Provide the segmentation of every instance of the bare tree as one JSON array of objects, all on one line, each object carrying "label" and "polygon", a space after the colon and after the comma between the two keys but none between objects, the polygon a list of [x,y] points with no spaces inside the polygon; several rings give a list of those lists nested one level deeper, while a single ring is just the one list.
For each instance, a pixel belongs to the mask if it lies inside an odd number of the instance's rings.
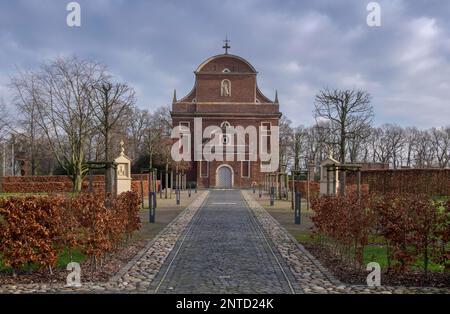
[{"label": "bare tree", "polygon": [[54,155],[57,162],[67,173],[71,177],[73,184],[73,189],[76,193],[81,190],[82,180],[86,171],[85,162],[85,153],[87,138],[93,127],[92,119],[93,113],[89,103],[92,87],[104,80],[104,67],[99,64],[74,58],[60,58],[44,64],[39,72],[27,74],[16,78],[17,92],[28,96],[35,102],[36,122],[43,131],[48,139],[49,146]]},{"label": "bare tree", "polygon": [[[6,175],[6,158],[7,160],[6,151],[6,143],[7,137],[9,133],[9,116],[7,112],[5,103],[3,98],[0,98],[0,142],[3,144],[0,150],[0,177],[3,176]],[[2,182],[1,177],[0,180],[0,190],[2,187]]]},{"label": "bare tree", "polygon": [[0,98],[0,140],[4,140],[10,132],[11,128],[11,116],[9,113],[8,109],[6,108],[6,104],[3,98]]},{"label": "bare tree", "polygon": [[401,153],[405,142],[403,129],[399,125],[386,124],[386,136],[391,156],[391,159],[394,170],[399,166]]},{"label": "bare tree", "polygon": [[291,121],[284,116],[282,116],[279,122],[279,157],[280,165],[287,165],[289,161],[289,157],[292,153],[293,133],[291,126]]},{"label": "bare tree", "polygon": [[172,124],[170,115],[170,111],[168,106],[164,106],[157,109],[151,116],[150,123],[146,128],[144,134],[144,141],[147,152],[149,156],[149,168],[153,168],[153,159],[157,151],[157,147],[161,144],[162,139],[170,135],[171,128]]},{"label": "bare tree", "polygon": [[121,119],[131,114],[134,105],[136,100],[134,90],[127,85],[122,83],[112,83],[109,78],[98,84],[93,85],[91,91],[91,97],[88,98],[91,110],[95,117],[96,130],[103,136],[104,144],[104,158],[107,162],[111,160],[110,144],[111,140],[111,135],[119,121]]},{"label": "bare tree", "polygon": [[[103,139],[103,157],[105,161],[110,162],[111,160],[111,151],[110,147],[111,143],[111,136],[117,126],[119,121],[127,116],[131,115],[132,109],[135,103],[135,91],[127,85],[122,83],[115,83],[111,82],[109,76],[101,82],[92,86],[91,90],[91,94],[88,98],[90,109],[93,113],[95,118],[96,131],[102,135]],[[108,162],[106,165],[105,180],[106,192],[112,192],[112,179],[110,169],[111,165]]]},{"label": "bare tree", "polygon": [[419,168],[423,168],[432,167],[433,163],[434,156],[434,152],[431,148],[432,146],[431,137],[430,133],[426,130],[419,130],[416,136],[415,155],[415,166]]},{"label": "bare tree", "polygon": [[[362,129],[359,136],[349,137],[348,140],[348,157],[351,163],[356,162],[360,160],[366,160],[368,156],[367,141],[371,134],[371,128],[367,127]],[[363,155],[360,153],[364,153]]]},{"label": "bare tree", "polygon": [[38,125],[37,120],[37,109],[38,101],[37,97],[38,93],[38,79],[35,74],[28,72],[23,73],[19,72],[18,76],[11,79],[11,83],[10,85],[13,91],[13,101],[19,114],[18,124],[21,127],[17,128],[22,130],[21,135],[26,138],[29,144],[29,156],[31,168],[31,175],[35,175],[37,168],[37,162],[36,158],[38,153],[38,147],[37,142],[41,137],[41,130]]},{"label": "bare tree", "polygon": [[307,140],[308,132],[306,128],[302,126],[301,126],[294,128],[292,133],[293,141],[293,166],[294,170],[300,170],[301,164],[301,158],[308,159],[307,150],[306,148],[307,144]]},{"label": "bare tree", "polygon": [[450,160],[450,127],[445,128],[447,129],[441,128],[432,128],[430,132],[431,138],[432,147],[437,160],[438,166],[441,168],[446,168]]},{"label": "bare tree", "polygon": [[408,127],[404,129],[405,145],[405,152],[403,152],[407,155],[403,157],[406,159],[406,164],[407,168],[412,166],[413,158],[414,151],[417,144],[417,136],[419,132],[416,127]]},{"label": "bare tree", "polygon": [[148,111],[139,109],[135,107],[131,115],[128,126],[128,132],[130,139],[132,150],[130,158],[137,159],[138,156],[143,153],[144,147],[143,141],[146,127],[150,124],[150,115]]},{"label": "bare tree", "polygon": [[366,134],[365,130],[369,127],[372,121],[373,113],[372,107],[370,102],[371,98],[367,92],[358,90],[330,90],[326,89],[320,91],[315,100],[315,109],[314,114],[316,121],[324,119],[330,122],[331,130],[337,137],[337,143],[339,150],[339,160],[345,163],[347,148],[348,139],[360,137],[364,134]]},{"label": "bare tree", "polygon": [[373,162],[389,163],[392,156],[388,141],[387,142],[385,130],[382,126],[378,128],[374,128],[371,133],[371,140],[373,155]]}]

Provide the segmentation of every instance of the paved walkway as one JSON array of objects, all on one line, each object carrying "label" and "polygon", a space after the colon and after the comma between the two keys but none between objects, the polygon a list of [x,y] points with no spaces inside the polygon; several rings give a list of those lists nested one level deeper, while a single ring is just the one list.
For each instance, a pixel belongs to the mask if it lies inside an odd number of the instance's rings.
[{"label": "paved walkway", "polygon": [[66,287],[64,283],[50,284],[21,284],[0,286],[0,293],[170,293],[389,293],[450,293],[450,289],[425,288],[388,287],[368,288],[367,286],[345,285],[338,281],[273,218],[254,198],[250,191],[228,190],[205,191],[193,202],[131,261],[106,283],[94,283],[82,282],[82,288]]},{"label": "paved walkway", "polygon": [[179,241],[161,269],[159,274],[153,282],[152,287],[155,293],[299,293],[301,290],[281,256],[273,248],[273,244],[266,236],[263,230],[245,203],[239,190],[212,190],[209,197],[190,225],[184,236]]}]

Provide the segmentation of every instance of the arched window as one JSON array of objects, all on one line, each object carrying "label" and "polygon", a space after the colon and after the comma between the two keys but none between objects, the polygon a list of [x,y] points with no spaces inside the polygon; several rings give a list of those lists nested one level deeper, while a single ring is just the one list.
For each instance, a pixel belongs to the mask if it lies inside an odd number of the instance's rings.
[{"label": "arched window", "polygon": [[230,73],[231,71],[227,68],[226,68],[221,72],[226,73]]},{"label": "arched window", "polygon": [[221,96],[223,96],[227,97],[231,96],[231,84],[230,80],[226,79],[223,79],[221,83]]}]

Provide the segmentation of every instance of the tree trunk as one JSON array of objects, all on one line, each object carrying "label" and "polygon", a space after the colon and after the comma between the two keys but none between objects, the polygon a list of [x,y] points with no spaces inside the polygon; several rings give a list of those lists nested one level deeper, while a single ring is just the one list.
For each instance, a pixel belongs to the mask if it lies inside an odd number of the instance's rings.
[{"label": "tree trunk", "polygon": [[153,156],[152,150],[149,150],[149,169],[150,171],[153,167],[153,158],[152,154]]},{"label": "tree trunk", "polygon": [[340,155],[339,160],[341,163],[345,163],[345,157],[346,141],[345,132],[342,128],[341,132],[340,147]]},{"label": "tree trunk", "polygon": [[78,174],[74,174],[72,178],[73,186],[73,192],[76,193],[80,192],[82,187],[82,178],[81,174],[77,173]]}]

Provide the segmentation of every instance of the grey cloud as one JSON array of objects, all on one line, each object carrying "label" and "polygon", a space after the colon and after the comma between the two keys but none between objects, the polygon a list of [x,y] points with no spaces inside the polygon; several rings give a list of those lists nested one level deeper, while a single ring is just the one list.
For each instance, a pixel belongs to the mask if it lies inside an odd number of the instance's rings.
[{"label": "grey cloud", "polygon": [[367,89],[372,95],[376,114],[376,123],[395,122],[404,125],[417,125],[421,127],[450,124],[449,86],[450,68],[450,34],[449,30],[450,2],[437,1],[379,1],[382,9],[382,27],[370,28],[365,24],[367,12],[365,6],[369,1],[335,1],[331,0],[307,1],[250,0],[246,1],[158,1],[80,0],[82,11],[82,28],[72,30],[65,25],[65,1],[38,0],[0,2],[0,93],[6,94],[5,79],[15,71],[15,66],[33,68],[46,59],[56,56],[73,54],[95,59],[107,65],[113,73],[136,88],[140,106],[149,109],[170,103],[173,88],[177,89],[179,97],[191,90],[194,78],[192,72],[201,61],[213,54],[221,53],[222,40],[226,33],[231,39],[232,52],[248,59],[259,71],[259,86],[266,95],[272,99],[277,88],[283,112],[295,123],[311,124],[314,94],[322,87],[354,87]]}]

